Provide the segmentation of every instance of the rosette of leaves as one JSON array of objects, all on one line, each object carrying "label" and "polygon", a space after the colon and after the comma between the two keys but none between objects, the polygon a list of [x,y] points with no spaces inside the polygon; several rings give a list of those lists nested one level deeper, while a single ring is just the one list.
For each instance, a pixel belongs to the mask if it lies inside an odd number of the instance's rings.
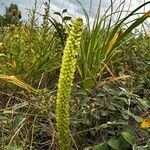
[{"label": "rosette of leaves", "polygon": [[56,108],[56,123],[59,141],[60,147],[61,150],[70,150],[70,137],[69,127],[70,123],[69,110],[69,103],[71,91],[71,88],[73,84],[73,80],[76,66],[76,56],[79,49],[82,32],[83,26],[83,22],[81,18],[77,18],[73,23],[72,27],[68,33],[69,35],[65,46],[64,51],[60,73],[58,87],[57,95]]}]

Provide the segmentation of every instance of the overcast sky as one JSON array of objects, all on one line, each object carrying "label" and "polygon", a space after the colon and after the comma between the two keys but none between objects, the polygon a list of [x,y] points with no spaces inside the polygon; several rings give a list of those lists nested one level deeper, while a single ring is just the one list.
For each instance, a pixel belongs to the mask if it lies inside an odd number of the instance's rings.
[{"label": "overcast sky", "polygon": [[[81,7],[77,4],[76,0],[51,0],[51,7],[52,11],[59,11],[59,12],[66,8],[68,9],[68,11],[70,14],[75,16],[75,17],[79,16],[84,17],[83,14]],[[19,7],[20,11],[21,10],[23,18],[21,19],[26,20],[27,20],[28,16],[27,14],[29,9],[31,9],[34,5],[34,1],[36,0],[0,0],[0,13],[2,13],[5,11],[5,7],[8,6],[9,6],[10,3],[16,3]],[[124,0],[125,1],[124,11],[125,9],[126,11],[129,7],[130,4],[130,10],[132,10],[139,6],[141,4],[145,2],[147,2],[150,0]],[[92,0],[92,5],[91,14],[90,12],[91,20],[94,16],[99,2],[99,0]],[[110,0],[101,0],[101,11],[103,12],[108,8],[110,4]],[[40,13],[44,12],[44,7],[43,3],[47,0],[37,0],[38,6],[38,10]],[[84,7],[88,11],[90,7],[90,0],[80,0],[82,3]],[[114,5],[114,7],[117,7],[120,3],[122,0],[116,0],[116,2]],[[150,9],[150,3],[146,8],[145,6],[145,9],[147,12],[149,7]],[[144,9],[141,9],[141,11],[144,11]]]}]

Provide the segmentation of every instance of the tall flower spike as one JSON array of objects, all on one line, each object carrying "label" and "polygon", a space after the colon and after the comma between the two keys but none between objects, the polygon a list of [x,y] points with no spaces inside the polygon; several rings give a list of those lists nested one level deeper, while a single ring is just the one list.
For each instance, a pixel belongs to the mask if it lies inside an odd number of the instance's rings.
[{"label": "tall flower spike", "polygon": [[62,57],[62,62],[59,79],[57,95],[56,108],[56,123],[58,135],[59,140],[60,150],[69,150],[71,149],[70,144],[71,144],[70,137],[69,125],[70,125],[69,105],[70,99],[71,89],[73,82],[74,75],[76,66],[76,56],[79,49],[82,31],[83,29],[83,22],[81,18],[79,18],[74,21],[68,37],[67,40],[64,50],[63,59]]}]

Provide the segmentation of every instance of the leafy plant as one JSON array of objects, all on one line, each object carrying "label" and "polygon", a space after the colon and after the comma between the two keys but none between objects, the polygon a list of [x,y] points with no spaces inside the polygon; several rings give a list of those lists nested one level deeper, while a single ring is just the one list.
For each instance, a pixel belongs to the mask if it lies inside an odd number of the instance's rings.
[{"label": "leafy plant", "polygon": [[[47,74],[56,69],[59,68],[59,63],[61,59],[61,54],[59,53],[60,49],[59,48],[59,44],[57,40],[53,35],[54,34],[49,34],[44,42],[42,41],[43,37],[43,33],[39,30],[37,29],[35,33],[31,33],[35,35],[31,35],[30,30],[30,29],[24,26],[19,27],[13,26],[11,26],[10,29],[7,34],[3,39],[2,44],[3,44],[3,48],[1,52],[4,56],[1,56],[1,65],[0,70],[1,74],[14,75],[31,84],[38,86],[37,84],[41,79],[44,84],[44,78],[46,79]],[[29,37],[33,36],[33,38],[32,39]]]},{"label": "leafy plant", "polygon": [[70,20],[71,21],[72,18],[69,16],[64,14],[68,13],[67,12],[67,9],[65,9],[61,12],[63,13],[58,12],[54,12],[54,15],[57,15],[61,20],[59,21],[53,17],[52,16],[50,20],[49,18],[49,20],[53,26],[56,31],[55,33],[57,38],[58,37],[59,38],[62,46],[64,47],[66,42],[67,36],[67,35],[66,31],[68,26],[67,24]]},{"label": "leafy plant", "polygon": [[[113,11],[113,8],[114,2],[111,1],[111,5],[107,10],[101,18],[100,15],[101,2],[100,0],[99,4],[92,28],[91,30],[90,26],[90,22],[88,13],[86,11],[83,6],[81,2],[77,0],[77,1],[81,6],[83,9],[86,18],[87,24],[86,22],[87,25],[84,31],[83,36],[81,43],[79,56],[78,61],[78,72],[80,76],[82,83],[83,88],[89,90],[96,84],[99,76],[101,76],[104,70],[112,58],[113,57],[115,56],[118,51],[119,53],[118,47],[124,42],[123,39],[134,29],[149,17],[150,12],[148,12],[141,17],[139,17],[123,31],[123,26],[127,20],[131,18],[139,9],[146,5],[150,3],[150,2],[147,2],[137,8],[131,12],[125,17],[122,20],[121,18],[123,11],[119,12],[117,13],[119,17],[118,17],[116,22],[112,25],[112,18],[118,10],[118,9],[122,7],[123,3],[119,5],[117,9]],[[110,9],[111,14],[107,15],[109,11]]]}]

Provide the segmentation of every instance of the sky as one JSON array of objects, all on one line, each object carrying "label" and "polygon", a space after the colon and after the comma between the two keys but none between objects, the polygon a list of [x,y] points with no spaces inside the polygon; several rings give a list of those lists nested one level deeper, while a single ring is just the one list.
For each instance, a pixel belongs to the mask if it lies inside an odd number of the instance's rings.
[{"label": "sky", "polygon": [[[68,13],[76,17],[81,17],[84,19],[85,19],[81,6],[75,1],[77,0],[51,0],[51,13],[53,14],[54,11],[59,11],[59,12],[66,8],[68,11]],[[5,8],[7,5],[8,7],[10,3],[16,3],[19,7],[22,13],[22,20],[26,20],[28,19],[28,15],[29,10],[33,8],[35,0],[0,0],[0,14],[2,14],[5,12]],[[114,10],[118,6],[120,5],[121,1],[125,1],[125,3],[124,10],[128,10],[129,6],[131,11],[133,10],[141,4],[145,2],[147,2],[150,0],[116,0],[115,4],[114,5]],[[92,5],[90,13],[90,18],[92,22],[95,15],[99,1],[100,0],[92,0]],[[101,0],[101,13],[104,13],[106,10],[110,5],[110,0]],[[44,2],[48,0],[37,0],[38,12],[43,13],[44,13]],[[91,0],[79,0],[83,5],[85,9],[89,12]],[[148,11],[148,8],[150,8],[150,4],[148,4],[145,8],[141,9],[141,12],[146,11]]]}]

